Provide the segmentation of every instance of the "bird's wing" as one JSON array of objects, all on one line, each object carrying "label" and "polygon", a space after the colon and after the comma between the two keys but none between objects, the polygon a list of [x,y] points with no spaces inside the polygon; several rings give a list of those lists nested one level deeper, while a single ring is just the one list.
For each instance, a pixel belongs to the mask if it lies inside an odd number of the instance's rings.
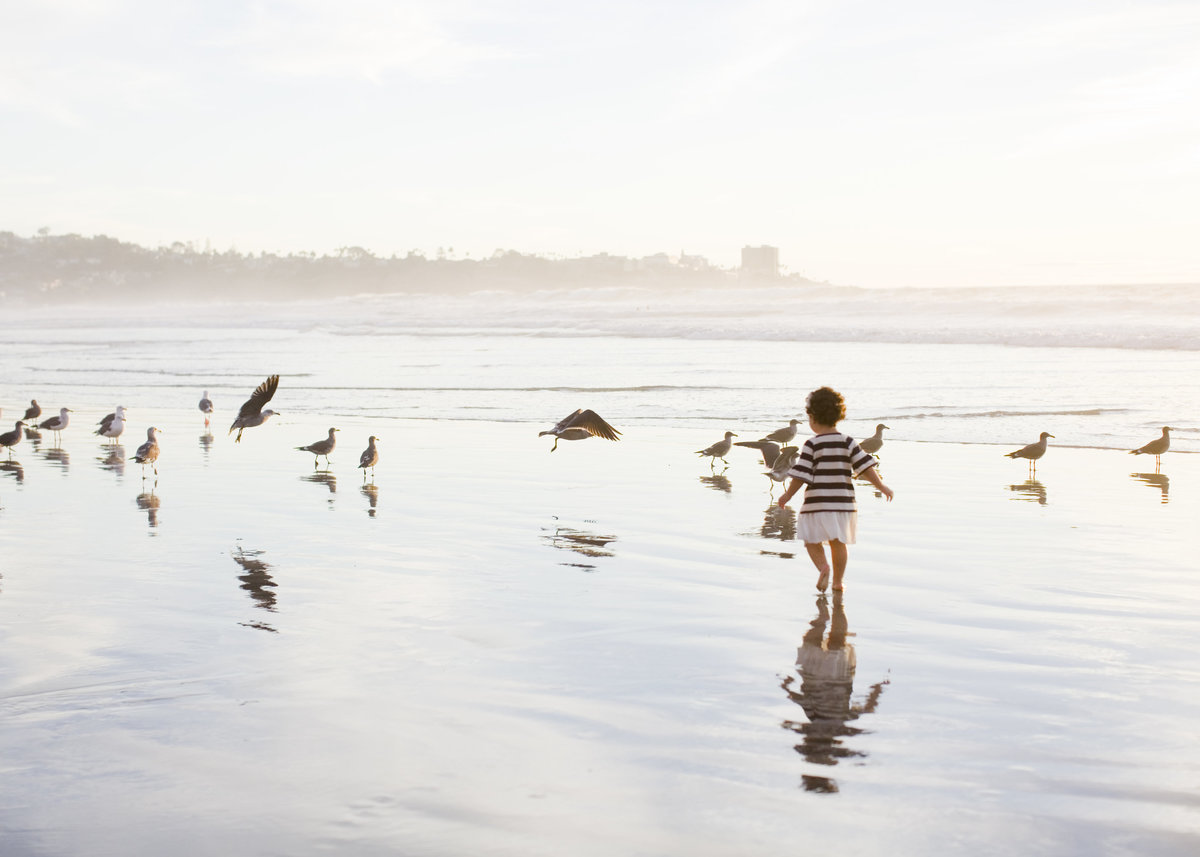
[{"label": "bird's wing", "polygon": [[567,428],[574,426],[576,421],[583,413],[582,409],[578,409],[571,414],[561,420],[547,433],[554,434]]},{"label": "bird's wing", "polygon": [[570,419],[571,421],[568,427],[576,427],[585,429],[591,435],[614,441],[619,439],[620,432],[608,423],[592,410],[578,410]]},{"label": "bird's wing", "polygon": [[780,454],[781,448],[778,444],[768,440],[760,440],[758,441],[734,442],[734,445],[759,450],[762,454],[763,461],[766,466],[770,467]]},{"label": "bird's wing", "polygon": [[279,381],[279,375],[272,375],[257,387],[251,397],[241,407],[238,417],[240,419],[258,414],[274,395],[277,389]]}]

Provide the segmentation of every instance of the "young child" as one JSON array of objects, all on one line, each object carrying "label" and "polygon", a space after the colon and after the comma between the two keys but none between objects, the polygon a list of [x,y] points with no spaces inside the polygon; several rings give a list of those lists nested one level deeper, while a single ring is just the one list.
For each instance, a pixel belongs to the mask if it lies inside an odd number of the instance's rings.
[{"label": "young child", "polygon": [[806,441],[797,460],[788,473],[793,479],[777,503],[782,508],[803,486],[807,486],[797,525],[797,533],[819,573],[817,589],[823,593],[829,585],[831,567],[826,558],[823,543],[829,542],[834,592],[844,591],[843,579],[847,561],[847,545],[855,543],[857,515],[852,477],[860,474],[891,501],[894,493],[880,478],[876,470],[877,459],[862,450],[854,440],[836,429],[836,425],[845,415],[844,398],[827,386],[810,393],[806,401],[806,413],[814,436]]}]

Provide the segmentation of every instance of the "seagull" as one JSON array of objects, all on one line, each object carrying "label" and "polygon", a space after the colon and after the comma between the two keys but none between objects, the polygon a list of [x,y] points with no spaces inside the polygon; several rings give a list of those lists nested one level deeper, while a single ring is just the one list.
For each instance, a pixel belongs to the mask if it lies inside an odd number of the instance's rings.
[{"label": "seagull", "polygon": [[1039,441],[1028,445],[1012,452],[1004,454],[1008,457],[1015,459],[1019,458],[1028,459],[1030,462],[1030,467],[1031,471],[1036,471],[1036,461],[1040,459],[1045,453],[1047,448],[1047,439],[1055,436],[1047,432],[1041,432]]},{"label": "seagull", "polygon": [[26,409],[26,410],[23,420],[32,425],[33,425],[42,412],[41,408],[35,400],[31,400],[30,407]]},{"label": "seagull", "polygon": [[379,457],[376,445],[378,438],[372,435],[369,438],[367,449],[361,454],[359,468],[364,469],[364,484],[367,476],[367,468],[371,468],[371,474],[373,479],[375,465],[377,464]]},{"label": "seagull", "polygon": [[201,412],[205,415],[205,426],[207,427],[210,421],[209,417],[213,412],[214,408],[212,402],[209,398],[209,394],[207,390],[204,390],[202,398],[199,400],[198,407]]},{"label": "seagull", "polygon": [[232,424],[229,430],[229,434],[238,428],[238,434],[234,442],[240,442],[243,428],[259,426],[266,422],[268,418],[278,413],[269,409],[263,411],[263,406],[269,402],[277,390],[279,379],[279,375],[272,375],[256,388],[250,399],[242,405],[237,417]]},{"label": "seagull", "polygon": [[763,440],[775,441],[781,444],[787,444],[794,439],[797,433],[797,427],[799,420],[795,419],[791,419],[788,426],[779,429],[767,435]]},{"label": "seagull", "polygon": [[795,459],[799,452],[798,447],[792,446],[781,447],[772,441],[762,440],[758,441],[735,442],[734,445],[761,450],[763,464],[769,469],[764,474],[769,476],[773,482],[783,482]]},{"label": "seagull", "polygon": [[882,446],[883,440],[882,433],[884,429],[890,429],[883,423],[877,424],[874,435],[859,441],[859,445],[862,450],[870,454],[874,454],[878,452]]},{"label": "seagull", "polygon": [[551,435],[555,436],[555,441],[550,451],[556,451],[558,440],[579,440],[594,436],[617,442],[621,432],[613,427],[592,410],[579,409],[556,424],[552,429],[539,432],[538,436]]},{"label": "seagull", "polygon": [[15,427],[13,430],[0,434],[0,446],[7,447],[9,458],[11,461],[12,448],[19,443],[23,436],[23,428],[25,424],[23,420],[20,420],[15,423]]},{"label": "seagull", "polygon": [[333,451],[336,441],[335,434],[339,429],[331,427],[326,438],[305,446],[296,447],[297,450],[311,452],[314,456],[314,470],[317,465],[317,458],[320,456],[325,456],[328,467],[329,463],[328,455]]},{"label": "seagull", "polygon": [[119,436],[123,433],[125,426],[125,408],[122,406],[117,406],[114,412],[107,415],[98,423],[99,427],[94,433],[100,436],[112,439],[114,443]]},{"label": "seagull", "polygon": [[59,416],[50,418],[39,424],[39,428],[50,430],[57,435],[69,425],[69,417],[66,415],[70,412],[70,408],[62,407]]},{"label": "seagull", "polygon": [[727,464],[725,457],[729,452],[733,444],[731,438],[737,436],[735,432],[727,431],[723,439],[696,453],[701,456],[709,456],[711,459],[710,464],[715,464],[715,459],[720,458]]},{"label": "seagull", "polygon": [[1162,436],[1152,441],[1137,449],[1130,451],[1130,454],[1151,454],[1155,456],[1156,462],[1156,468],[1160,463],[1160,457],[1163,453],[1167,452],[1170,446],[1170,439],[1169,434],[1171,427],[1165,425],[1162,429]]},{"label": "seagull", "polygon": [[141,464],[144,478],[144,464],[151,463],[155,476],[157,477],[156,461],[159,454],[159,449],[156,434],[159,430],[153,426],[147,429],[147,440],[139,447],[131,458]]}]

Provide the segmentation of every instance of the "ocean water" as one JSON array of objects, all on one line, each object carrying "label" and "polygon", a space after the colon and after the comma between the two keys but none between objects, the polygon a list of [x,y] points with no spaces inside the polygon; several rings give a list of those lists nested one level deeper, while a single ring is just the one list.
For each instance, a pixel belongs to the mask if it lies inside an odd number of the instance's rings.
[{"label": "ocean water", "polygon": [[[0,471],[0,754],[0,849],[5,855],[210,854],[737,854],[837,848],[853,854],[1194,854],[1200,841],[1200,672],[1195,665],[1197,594],[1191,536],[1200,501],[1200,354],[1186,334],[1196,329],[1192,292],[1167,289],[1160,320],[1127,289],[1089,298],[1074,291],[1033,295],[1044,313],[1003,295],[822,293],[803,300],[777,290],[704,295],[489,293],[462,298],[376,297],[315,304],[67,309],[0,318],[0,422],[19,417],[30,398],[75,412],[67,432],[22,441]],[[694,453],[730,430],[749,440],[802,415],[805,392],[824,383],[848,396],[847,430],[861,437],[887,422],[881,471],[898,496],[890,505],[864,485],[845,598],[818,597],[794,520],[749,449],[712,464]],[[282,376],[273,419],[235,444],[225,432],[239,403],[271,372]],[[594,408],[623,432],[621,441],[552,442],[536,434],[578,407]],[[115,450],[90,431],[117,403],[129,408],[130,427]],[[1056,437],[1036,472],[1002,455],[1046,430]],[[128,460],[151,423],[163,429],[158,475]],[[330,425],[341,428],[330,466],[293,448],[322,438]],[[1166,426],[1175,429],[1163,462],[1127,455]],[[380,436],[381,462],[371,475],[355,468],[368,435]],[[218,409],[208,430],[195,404],[205,389]]]}]

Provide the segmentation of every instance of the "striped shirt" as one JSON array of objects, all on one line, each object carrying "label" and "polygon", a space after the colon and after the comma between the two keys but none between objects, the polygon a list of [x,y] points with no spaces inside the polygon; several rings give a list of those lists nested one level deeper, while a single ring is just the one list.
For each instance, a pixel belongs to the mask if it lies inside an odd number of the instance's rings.
[{"label": "striped shirt", "polygon": [[839,432],[814,436],[806,441],[793,467],[788,471],[788,475],[803,482],[806,487],[801,513],[829,511],[856,511],[855,495],[852,478],[878,462],[873,456],[863,451],[851,437]]}]

